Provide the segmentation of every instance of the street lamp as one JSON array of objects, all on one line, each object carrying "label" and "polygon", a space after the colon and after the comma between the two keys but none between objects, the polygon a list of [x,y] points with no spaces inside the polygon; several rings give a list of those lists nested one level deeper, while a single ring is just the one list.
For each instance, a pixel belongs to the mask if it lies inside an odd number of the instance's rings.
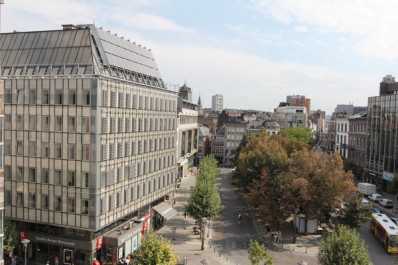
[{"label": "street lamp", "polygon": [[298,211],[297,207],[294,211],[293,220],[293,244],[296,243],[296,220],[295,222],[296,218]]},{"label": "street lamp", "polygon": [[30,242],[30,240],[25,238],[26,239],[21,240],[21,242],[23,245],[24,252],[25,256],[25,265],[27,265],[27,256],[26,258],[27,251],[27,247]]}]

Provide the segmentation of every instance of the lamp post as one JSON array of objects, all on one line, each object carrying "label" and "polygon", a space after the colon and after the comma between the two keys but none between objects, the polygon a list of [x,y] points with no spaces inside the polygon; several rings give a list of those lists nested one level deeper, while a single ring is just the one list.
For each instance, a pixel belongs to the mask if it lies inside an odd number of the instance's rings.
[{"label": "lamp post", "polygon": [[30,242],[30,240],[28,239],[23,239],[22,241],[21,239],[21,244],[22,242],[23,246],[25,257],[25,265],[27,265],[27,256],[26,258],[27,251],[27,247]]},{"label": "lamp post", "polygon": [[296,218],[298,211],[297,207],[294,211],[293,220],[293,244],[296,243],[296,220],[295,222]]}]

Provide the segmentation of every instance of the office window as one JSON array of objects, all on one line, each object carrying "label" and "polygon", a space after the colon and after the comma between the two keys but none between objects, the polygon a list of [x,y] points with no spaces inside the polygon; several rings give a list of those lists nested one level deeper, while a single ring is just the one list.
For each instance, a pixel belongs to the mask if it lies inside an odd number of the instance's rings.
[{"label": "office window", "polygon": [[68,119],[68,132],[72,132],[70,133],[76,132],[76,118],[72,116],[69,116]]},{"label": "office window", "polygon": [[31,182],[35,182],[36,180],[36,168],[29,168],[29,181]]},{"label": "office window", "polygon": [[111,102],[111,107],[116,107],[116,92],[111,92],[111,101],[110,104]]},{"label": "office window", "polygon": [[49,94],[48,90],[42,90],[42,104],[49,104]]},{"label": "office window", "polygon": [[36,116],[34,115],[29,115],[29,130],[32,131],[36,131],[36,123],[37,125]]},{"label": "office window", "polygon": [[42,143],[42,157],[48,158],[50,155],[50,151],[49,144],[47,143]]},{"label": "office window", "polygon": [[54,196],[54,210],[57,211],[61,211],[62,209],[62,200],[61,196]]},{"label": "office window", "polygon": [[124,99],[123,94],[121,91],[118,96],[118,102],[119,100],[118,105],[119,108],[123,108],[124,106]]},{"label": "office window", "polygon": [[75,159],[75,150],[76,152],[75,148],[75,145],[73,144],[68,144],[68,159]]},{"label": "office window", "polygon": [[109,102],[108,91],[104,90],[102,95],[103,105],[104,106],[109,106]]},{"label": "office window", "polygon": [[32,105],[36,104],[36,90],[29,90],[29,104],[33,104]]},{"label": "office window", "polygon": [[55,170],[54,173],[54,184],[57,185],[62,185],[62,174],[60,170]]},{"label": "office window", "polygon": [[37,147],[36,142],[30,141],[29,143],[29,147],[28,149],[30,158],[31,157],[36,157],[37,153]]},{"label": "office window", "polygon": [[59,105],[63,104],[63,95],[61,90],[56,90],[55,93],[55,104]]},{"label": "office window", "polygon": [[76,105],[76,91],[74,90],[69,90],[69,105]]},{"label": "office window", "polygon": [[41,197],[41,207],[43,210],[47,210],[49,207],[49,202],[48,195],[46,195],[42,194]]},{"label": "office window", "polygon": [[82,148],[82,159],[83,161],[87,161],[90,160],[90,145],[83,145]]},{"label": "office window", "polygon": [[67,211],[70,213],[74,213],[75,211],[75,199],[73,198],[68,198],[67,201]]},{"label": "office window", "polygon": [[114,159],[115,158],[116,150],[115,150],[116,148],[115,143],[111,143],[110,146],[110,159]]},{"label": "office window", "polygon": [[42,116],[42,131],[48,131],[50,126],[50,117],[48,116]]},{"label": "office window", "polygon": [[36,198],[35,193],[29,193],[29,197],[28,206],[30,208],[35,208],[36,204]]},{"label": "office window", "polygon": [[118,143],[118,156],[119,158],[123,157],[123,144],[122,143]]},{"label": "office window", "polygon": [[81,120],[81,131],[84,133],[89,133],[90,131],[90,117],[82,117]]},{"label": "office window", "polygon": [[87,200],[82,200],[81,203],[81,214],[86,215],[89,213],[89,201]]},{"label": "office window", "polygon": [[17,192],[17,198],[16,202],[17,206],[24,206],[23,193],[21,192]]},{"label": "office window", "polygon": [[89,172],[82,172],[81,175],[81,183],[82,181],[81,186],[84,188],[88,188],[89,186],[89,180],[90,180],[89,176]]},{"label": "office window", "polygon": [[75,186],[75,172],[71,171],[68,171],[67,180],[68,178],[68,186]]},{"label": "office window", "polygon": [[49,183],[49,170],[47,169],[42,168],[41,171],[41,183],[45,183],[45,184]]},{"label": "office window", "polygon": [[60,158],[58,159],[62,158],[62,144],[56,144],[58,143],[54,144],[55,147],[54,152],[54,157],[56,158]]},{"label": "office window", "polygon": [[11,203],[11,191],[9,190],[5,190],[4,193],[4,202],[6,205],[10,205]]},{"label": "office window", "polygon": [[126,108],[131,108],[131,95],[130,94],[126,94]]},{"label": "office window", "polygon": [[24,102],[24,91],[22,90],[17,90],[17,104],[23,104]]},{"label": "office window", "polygon": [[124,127],[123,124],[123,118],[119,117],[121,118],[118,118],[118,132],[123,132]]},{"label": "office window", "polygon": [[55,116],[55,131],[59,131],[58,132],[62,131],[62,124],[63,126],[62,116]]},{"label": "office window", "polygon": [[118,208],[119,207],[120,207],[122,202],[122,198],[120,197],[122,197],[122,193],[121,192],[117,192],[116,204]]},{"label": "office window", "polygon": [[5,95],[4,99],[4,103],[9,104],[13,103],[12,102],[12,94],[10,89],[5,89],[4,93]]},{"label": "office window", "polygon": [[102,118],[102,133],[108,133],[108,119],[106,118]]},{"label": "office window", "polygon": [[23,124],[24,126],[23,117],[22,115],[17,115],[16,118],[16,126],[17,124],[16,128],[19,130],[23,130]]},{"label": "office window", "polygon": [[111,133],[116,133],[116,118],[111,118],[110,123],[111,121]]},{"label": "office window", "polygon": [[90,90],[83,90],[83,98],[82,102],[84,106],[89,106],[90,104]]}]

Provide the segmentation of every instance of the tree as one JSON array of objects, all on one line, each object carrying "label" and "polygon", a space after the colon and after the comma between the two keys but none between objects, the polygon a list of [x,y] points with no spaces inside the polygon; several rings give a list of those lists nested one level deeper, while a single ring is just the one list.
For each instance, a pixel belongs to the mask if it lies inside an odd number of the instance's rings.
[{"label": "tree", "polygon": [[12,223],[10,219],[6,218],[4,218],[4,249],[10,252],[17,246],[18,241],[18,237],[17,230],[15,224]]},{"label": "tree", "polygon": [[326,214],[341,206],[341,202],[348,198],[355,189],[353,181],[353,175],[349,172],[345,172],[343,168],[343,162],[340,156],[336,154],[317,153],[310,150],[302,150],[293,154],[290,163],[289,170],[284,173],[287,179],[291,179],[291,183],[285,191],[284,196],[285,209],[289,209],[290,213],[299,208],[300,213],[304,214],[307,220],[314,217],[320,219]]},{"label": "tree", "polygon": [[191,195],[185,208],[185,211],[192,217],[200,223],[202,244],[201,249],[204,250],[204,245],[205,223],[218,217],[221,212],[223,208],[220,196],[216,189],[216,177],[218,173],[217,162],[212,156],[206,156],[202,161],[198,171],[197,181],[196,182],[195,187]]},{"label": "tree", "polygon": [[288,139],[295,139],[302,142],[303,143],[308,146],[312,143],[314,138],[314,134],[311,130],[310,128],[304,127],[298,127],[296,128],[287,128],[283,130],[280,134],[282,136],[284,136]]},{"label": "tree", "polygon": [[172,265],[176,264],[179,259],[173,252],[171,243],[162,237],[157,235],[153,232],[149,232],[142,240],[141,245],[135,253],[133,259],[132,264],[137,265]]},{"label": "tree", "polygon": [[318,261],[320,265],[358,265],[356,264],[365,265],[370,265],[371,263],[367,249],[364,242],[355,231],[345,226],[340,226],[336,232],[330,234],[327,238],[322,240],[318,256]]},{"label": "tree", "polygon": [[268,254],[264,245],[260,245],[256,240],[250,240],[249,246],[248,248],[248,252],[250,263],[253,265],[259,265],[261,261],[264,261],[264,265],[273,265],[273,261],[272,257]]},{"label": "tree", "polygon": [[361,226],[370,219],[371,213],[371,207],[369,204],[367,205],[362,202],[363,196],[362,198],[362,194],[358,193],[354,193],[349,199],[346,204],[346,207],[342,208],[341,211],[342,218],[341,219],[341,223],[348,225],[351,228],[356,228]]},{"label": "tree", "polygon": [[244,134],[240,143],[236,150],[235,156],[234,159],[234,164],[236,167],[236,163],[239,158],[239,155],[242,149],[246,147],[248,140],[248,134]]},{"label": "tree", "polygon": [[288,157],[282,146],[278,141],[272,140],[272,138],[263,131],[250,137],[247,144],[242,150],[236,163],[236,176],[239,180],[239,185],[245,189],[255,180],[259,180],[265,168],[269,175],[274,176],[286,169],[288,162]]}]

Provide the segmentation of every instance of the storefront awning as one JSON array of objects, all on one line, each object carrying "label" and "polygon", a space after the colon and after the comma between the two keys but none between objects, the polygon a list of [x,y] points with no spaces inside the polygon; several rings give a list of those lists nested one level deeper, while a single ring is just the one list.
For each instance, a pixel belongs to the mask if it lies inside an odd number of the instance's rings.
[{"label": "storefront awning", "polygon": [[177,214],[177,211],[170,205],[164,202],[161,203],[153,207],[153,211],[154,210],[164,217],[167,221],[168,220],[173,217]]}]

